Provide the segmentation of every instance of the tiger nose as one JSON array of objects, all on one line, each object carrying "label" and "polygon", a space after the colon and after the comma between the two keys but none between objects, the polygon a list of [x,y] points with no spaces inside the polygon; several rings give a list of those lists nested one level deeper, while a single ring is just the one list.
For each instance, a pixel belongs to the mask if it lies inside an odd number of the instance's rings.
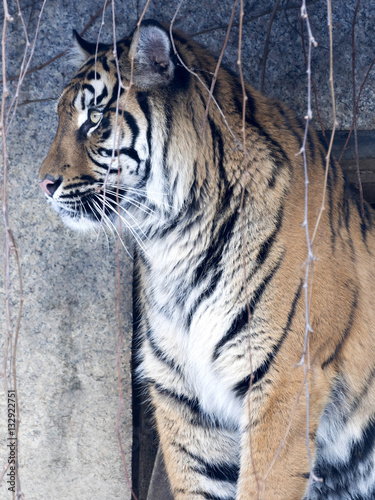
[{"label": "tiger nose", "polygon": [[61,184],[62,182],[62,176],[59,176],[57,179],[52,176],[48,174],[47,174],[44,180],[40,181],[38,181],[38,184],[43,191],[49,196],[52,197],[53,195]]}]

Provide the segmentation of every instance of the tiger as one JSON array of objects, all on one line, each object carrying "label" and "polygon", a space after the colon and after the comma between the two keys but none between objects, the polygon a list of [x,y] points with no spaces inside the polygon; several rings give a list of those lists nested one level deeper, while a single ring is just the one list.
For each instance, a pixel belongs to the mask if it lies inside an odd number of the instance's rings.
[{"label": "tiger", "polygon": [[262,95],[230,70],[217,65],[217,60],[203,47],[183,33],[152,20],[143,20],[132,34],[113,45],[88,42],[75,33],[76,57],[80,68],[64,89],[58,103],[59,122],[55,138],[41,167],[38,182],[50,204],[68,227],[78,231],[99,230],[106,227],[120,237],[122,230],[129,232],[135,242],[136,292],[139,317],[136,342],[139,346],[137,377],[148,390],[172,495],[176,500],[302,500],[366,500],[375,499],[375,213],[348,184],[339,165],[331,155],[326,180],[326,203],[321,209],[328,153],[318,134],[284,104]]}]

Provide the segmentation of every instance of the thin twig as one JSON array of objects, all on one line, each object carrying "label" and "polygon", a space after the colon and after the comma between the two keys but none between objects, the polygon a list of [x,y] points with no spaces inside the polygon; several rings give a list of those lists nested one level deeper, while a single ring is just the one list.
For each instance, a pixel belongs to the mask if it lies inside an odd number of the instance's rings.
[{"label": "thin twig", "polygon": [[[183,0],[180,0],[174,15],[171,21],[169,30],[172,46],[174,53],[182,66],[191,74],[195,77],[206,91],[210,94],[210,90],[204,82],[199,76],[193,69],[188,67],[182,59],[177,50],[175,44],[173,34],[173,27]],[[211,99],[214,103],[220,114],[229,132],[234,140],[237,147],[243,148],[242,144],[236,136],[229,124],[220,106],[215,98],[211,92]]]},{"label": "thin twig", "polygon": [[[23,59],[20,72],[16,90],[15,94],[8,111],[8,115],[6,123],[6,128],[9,129],[9,128],[18,106],[18,101],[21,87],[29,66],[30,66],[35,50],[38,37],[39,33],[42,16],[47,0],[43,0],[43,2],[38,17],[34,38],[32,44],[29,43],[25,25],[23,24],[25,31],[26,42],[25,55]],[[30,47],[30,52],[27,59],[26,55]]]},{"label": "thin twig", "polygon": [[219,58],[217,63],[212,81],[208,99],[207,101],[205,115],[203,121],[202,130],[207,120],[211,99],[212,94],[213,96],[214,89],[216,82],[218,73],[224,54],[226,48],[229,41],[230,34],[233,22],[234,17],[238,2],[238,0],[235,0],[232,10],[230,19],[227,30],[226,36]]},{"label": "thin twig", "polygon": [[264,47],[263,58],[261,75],[260,90],[263,94],[266,66],[269,50],[270,36],[273,23],[273,22],[281,0],[277,0],[271,14],[270,20],[268,26],[265,44]]},{"label": "thin twig", "polygon": [[[315,100],[315,106],[317,113],[318,119],[323,136],[326,142],[326,144],[328,144],[328,140],[325,133],[325,129],[321,118],[318,102],[317,89],[312,74],[311,76],[311,83],[313,88]],[[305,62],[307,67],[308,63],[308,60],[306,52],[304,36],[304,26],[302,16],[301,19],[301,33],[302,45]]]},{"label": "thin twig", "polygon": [[306,144],[309,131],[309,123],[312,118],[311,99],[311,66],[312,46],[316,47],[317,43],[312,33],[305,0],[302,0],[301,12],[301,16],[305,23],[308,33],[307,79],[307,113],[305,117],[306,122],[303,143],[299,153],[303,158],[303,165],[305,181],[305,193],[304,220],[302,225],[305,230],[307,253],[305,276],[303,285],[305,300],[305,333],[303,349],[301,360],[298,364],[303,367],[305,383],[306,403],[306,445],[309,467],[309,477],[306,495],[308,500],[311,486],[313,481],[317,479],[313,471],[313,465],[309,441],[310,425],[310,398],[308,382],[308,374],[310,367],[306,360],[309,342],[309,336],[313,331],[310,324],[309,284],[310,272],[310,268],[314,259],[312,248],[312,241],[310,240],[308,219],[309,181],[307,161]]},{"label": "thin twig", "polygon": [[[105,0],[104,5],[102,9],[102,18],[98,32],[97,39],[95,54],[94,67],[94,76],[95,82],[97,79],[97,57],[99,49],[99,46],[102,29],[105,23],[104,21],[105,17],[105,13],[108,2],[109,1]],[[97,96],[95,92],[94,100],[95,98],[95,103],[94,101],[95,107],[97,104]],[[116,43],[116,41],[113,42]]]},{"label": "thin twig", "polygon": [[[62,52],[58,54],[44,63],[36,67],[32,68],[25,73],[25,76],[29,75],[42,69],[49,65],[60,58],[67,54],[71,46],[69,48]],[[104,6],[98,10],[84,28],[79,34],[81,37],[87,31],[102,12],[106,6]],[[8,77],[6,80],[7,82],[19,79],[20,78],[20,74],[14,76]],[[113,0],[108,0],[106,4],[108,6]],[[0,84],[3,84],[3,80],[1,79]]]},{"label": "thin twig", "polygon": [[360,198],[360,205],[362,220],[365,216],[364,211],[363,189],[362,185],[360,168],[359,163],[358,143],[357,124],[358,108],[356,105],[356,89],[355,66],[355,25],[359,7],[360,5],[360,0],[358,0],[356,6],[352,26],[352,82],[353,104],[353,118],[354,132],[355,154],[356,169],[358,186]]},{"label": "thin twig", "polygon": [[328,25],[329,29],[330,51],[330,75],[329,80],[331,93],[332,107],[333,126],[328,149],[326,157],[326,164],[321,207],[317,219],[312,238],[311,239],[311,244],[313,244],[322,215],[325,209],[325,201],[327,189],[328,176],[331,154],[335,133],[337,126],[336,108],[335,101],[334,83],[333,72],[333,44],[332,21],[332,11],[331,0],[327,0],[328,12]]},{"label": "thin twig", "polygon": [[[243,19],[242,26],[243,26],[257,20],[261,18],[272,14],[273,9],[269,9],[259,14],[248,18]],[[223,24],[202,30],[191,35],[193,37],[214,32],[215,31],[227,29],[227,24]],[[293,5],[289,6],[286,6],[278,9],[278,11],[285,11],[293,9],[300,9],[300,5]],[[312,5],[322,0],[312,0],[306,4],[308,6]],[[240,28],[238,23],[233,24],[233,28]]]},{"label": "thin twig", "polygon": [[[2,37],[2,71],[5,78],[2,95],[0,119],[0,133],[2,137],[3,153],[3,175],[2,198],[2,211],[5,237],[4,240],[4,267],[5,269],[4,278],[6,320],[6,337],[2,377],[3,375],[6,402],[8,403],[9,386],[13,387],[15,400],[15,471],[16,487],[12,495],[14,500],[16,493],[18,499],[24,498],[21,488],[19,473],[19,443],[18,441],[20,421],[16,371],[16,356],[21,317],[22,313],[23,297],[22,280],[19,257],[17,251],[15,239],[9,222],[8,203],[8,174],[7,151],[7,139],[9,116],[10,110],[6,113],[6,103],[9,93],[6,82],[6,49],[7,27],[8,22],[12,22],[13,18],[9,14],[8,9],[7,0],[3,0],[4,15]],[[19,280],[19,308],[17,322],[13,332],[13,328],[10,305],[11,301],[11,264],[10,259],[12,251],[15,255]],[[25,66],[27,47],[26,49],[21,68]],[[22,19],[25,35],[27,40],[27,34],[25,26]],[[9,369],[7,367],[9,359]]]}]

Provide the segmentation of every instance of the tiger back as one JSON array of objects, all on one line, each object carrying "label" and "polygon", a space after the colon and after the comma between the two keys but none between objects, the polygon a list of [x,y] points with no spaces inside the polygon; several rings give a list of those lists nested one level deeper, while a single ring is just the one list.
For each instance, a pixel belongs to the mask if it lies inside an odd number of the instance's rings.
[{"label": "tiger back", "polygon": [[[105,226],[116,234],[125,227],[137,243],[137,293],[141,312],[140,351],[137,375],[148,388],[173,496],[179,500],[218,499],[224,500],[371,499],[375,498],[375,299],[375,214],[367,204],[363,207],[348,185],[339,166],[332,159],[328,173],[326,203],[310,249],[305,236],[306,223],[311,238],[321,209],[327,153],[311,129],[307,136],[308,198],[301,151],[305,124],[281,103],[266,98],[247,85],[245,102],[239,78],[220,67],[209,107],[208,96],[217,61],[204,49],[180,32],[172,34],[155,21],[147,21],[131,36],[116,44],[118,63],[110,46],[91,44],[76,36],[82,65],[61,96],[58,107],[59,124],[55,140],[39,172],[39,183],[49,202],[69,227],[83,231]],[[306,268],[309,251],[312,255],[309,281],[306,286]]]}]

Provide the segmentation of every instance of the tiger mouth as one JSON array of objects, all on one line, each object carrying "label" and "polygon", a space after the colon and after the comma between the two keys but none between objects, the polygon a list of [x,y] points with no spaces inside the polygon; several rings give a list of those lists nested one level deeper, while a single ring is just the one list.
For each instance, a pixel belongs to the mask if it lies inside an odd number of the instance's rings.
[{"label": "tiger mouth", "polygon": [[64,200],[58,199],[57,200],[49,198],[52,207],[63,220],[69,224],[69,221],[88,221],[100,224],[103,218],[109,219],[112,223],[117,218],[119,207],[119,196],[124,196],[124,191],[120,190],[118,194],[109,192],[103,189],[96,189],[84,194],[80,197],[75,197],[71,199]]}]

